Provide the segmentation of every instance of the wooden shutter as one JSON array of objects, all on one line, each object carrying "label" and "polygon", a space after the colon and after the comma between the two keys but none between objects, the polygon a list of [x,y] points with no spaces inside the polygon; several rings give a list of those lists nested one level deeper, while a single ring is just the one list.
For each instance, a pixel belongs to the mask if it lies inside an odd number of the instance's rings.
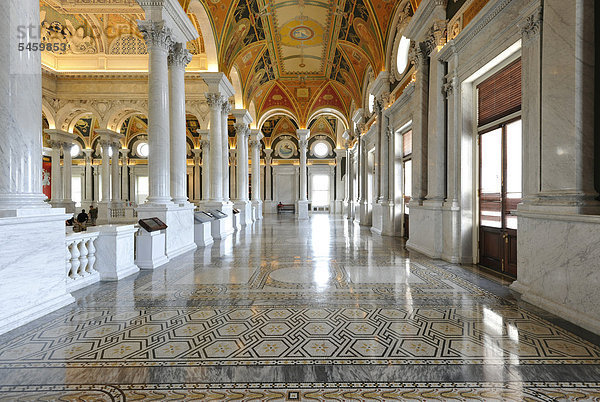
[{"label": "wooden shutter", "polygon": [[478,85],[478,126],[482,126],[518,111],[521,109],[521,100],[522,96],[521,89],[521,60],[520,58]]}]

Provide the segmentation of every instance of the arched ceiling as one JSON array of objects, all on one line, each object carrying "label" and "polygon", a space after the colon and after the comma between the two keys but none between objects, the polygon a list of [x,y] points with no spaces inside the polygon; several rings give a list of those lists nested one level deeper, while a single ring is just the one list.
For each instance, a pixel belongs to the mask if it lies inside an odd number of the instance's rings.
[{"label": "arched ceiling", "polygon": [[[253,100],[259,116],[274,108],[289,110],[305,126],[308,122],[308,117],[320,108],[332,108],[338,110],[345,116],[349,116],[351,103],[360,104],[362,82],[369,65],[374,72],[384,70],[386,42],[393,14],[402,1],[390,0],[179,0],[186,10],[194,2],[201,1],[210,16],[218,53],[219,70],[229,74],[234,68],[239,72],[243,94],[243,103],[246,108]],[[419,0],[411,0],[415,9]]]}]

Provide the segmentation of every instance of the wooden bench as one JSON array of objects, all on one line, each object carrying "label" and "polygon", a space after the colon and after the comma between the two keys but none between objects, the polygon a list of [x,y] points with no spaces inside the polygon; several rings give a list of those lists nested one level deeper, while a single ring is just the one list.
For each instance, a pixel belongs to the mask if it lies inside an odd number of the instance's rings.
[{"label": "wooden bench", "polygon": [[295,213],[295,204],[281,204],[283,205],[278,205],[277,210],[278,213]]}]

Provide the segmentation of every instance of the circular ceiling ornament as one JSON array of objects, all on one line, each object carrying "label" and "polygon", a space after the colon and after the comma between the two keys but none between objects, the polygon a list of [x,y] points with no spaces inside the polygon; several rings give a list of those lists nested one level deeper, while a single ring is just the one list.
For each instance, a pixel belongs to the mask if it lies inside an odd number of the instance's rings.
[{"label": "circular ceiling ornament", "polygon": [[309,40],[313,38],[315,34],[313,30],[307,26],[303,25],[301,25],[296,27],[291,30],[290,35],[293,39],[301,41]]}]

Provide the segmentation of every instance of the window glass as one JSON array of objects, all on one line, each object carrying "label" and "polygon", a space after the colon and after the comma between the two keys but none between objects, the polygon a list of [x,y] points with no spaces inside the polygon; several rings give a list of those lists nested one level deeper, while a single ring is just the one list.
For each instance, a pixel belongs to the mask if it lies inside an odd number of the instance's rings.
[{"label": "window glass", "polygon": [[312,183],[311,200],[313,206],[325,206],[329,205],[329,197],[330,177],[327,175],[314,175],[312,178]]},{"label": "window glass", "polygon": [[480,190],[481,188],[480,201],[481,225],[500,228],[501,224],[502,198],[501,192],[502,184],[502,129],[500,128],[481,135],[480,139],[481,153],[481,165]]},{"label": "window glass", "polygon": [[507,163],[506,167],[507,171],[506,176],[506,198],[505,207],[506,227],[510,229],[517,229],[517,217],[511,213],[517,209],[517,205],[521,202],[522,194],[522,122],[519,120],[506,125],[506,141]]},{"label": "window glass", "polygon": [[408,62],[408,56],[410,44],[410,40],[406,37],[402,36],[398,47],[396,65],[397,63],[397,69],[398,73],[403,74],[407,68]]},{"label": "window glass", "polygon": [[329,150],[328,146],[324,143],[323,142],[319,142],[314,145],[313,150],[313,154],[317,157],[322,158],[328,155],[329,151]]},{"label": "window glass", "polygon": [[145,158],[147,158],[149,154],[149,147],[148,143],[144,142],[142,142],[137,145],[137,153],[140,157]]},{"label": "window glass", "polygon": [[412,130],[405,133],[402,138],[403,138],[403,155],[406,156],[411,154],[412,152]]},{"label": "window glass", "polygon": [[370,114],[371,113],[373,113],[374,108],[374,104],[375,98],[373,94],[369,94],[369,100],[368,105]]},{"label": "window glass", "polygon": [[136,200],[137,204],[141,204],[145,203],[148,196],[149,190],[149,186],[148,177],[146,176],[139,176],[137,177],[136,196]]},{"label": "window glass", "polygon": [[409,215],[409,209],[408,204],[411,198],[412,192],[412,160],[409,160],[404,163],[404,196],[405,210],[405,214]]},{"label": "window glass", "polygon": [[73,176],[71,182],[72,197],[72,201],[74,201],[77,208],[81,207],[82,197],[82,177],[80,176]]},{"label": "window glass", "polygon": [[75,158],[76,157],[80,154],[81,148],[78,144],[74,144],[71,148],[70,152],[71,156],[71,157]]}]

